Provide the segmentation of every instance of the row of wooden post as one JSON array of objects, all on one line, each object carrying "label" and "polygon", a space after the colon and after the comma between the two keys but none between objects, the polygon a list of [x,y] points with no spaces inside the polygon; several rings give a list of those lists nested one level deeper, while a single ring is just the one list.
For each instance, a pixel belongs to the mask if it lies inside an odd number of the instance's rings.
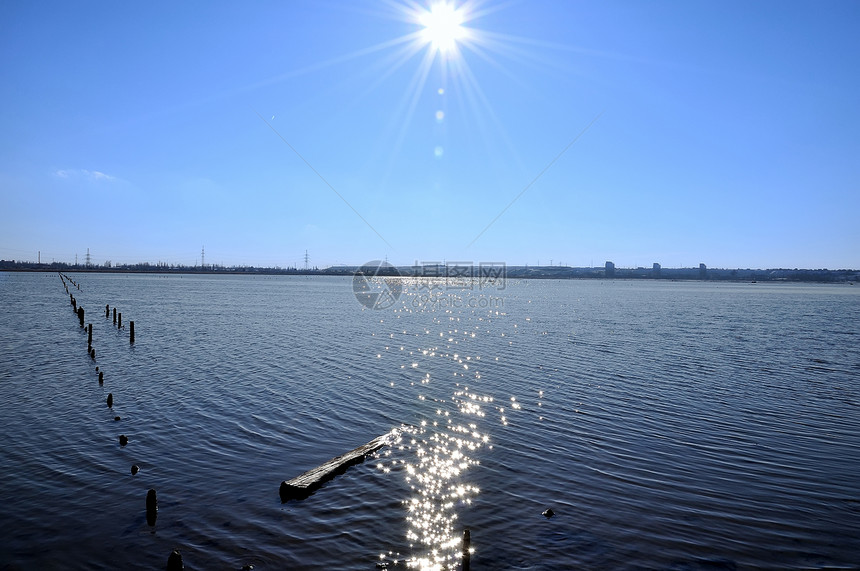
[{"label": "row of wooden post", "polygon": [[[157,518],[157,498],[155,489],[150,489],[146,496],[146,518],[148,525],[154,526]],[[67,276],[60,273],[60,277],[67,292],[70,296],[70,302],[79,320],[80,327],[84,328],[85,312],[83,307],[78,307],[76,298],[68,291],[67,279],[80,290],[80,286]],[[175,548],[168,559],[168,569],[172,570],[184,568],[179,550]],[[93,326],[90,322],[86,328],[87,333],[88,353],[95,361],[95,350],[92,346],[93,332]],[[122,314],[113,309],[113,321],[118,328],[122,328]],[[129,322],[130,343],[134,343],[135,339],[134,321]],[[99,385],[104,385],[104,372],[96,365]],[[122,433],[119,437],[119,445],[125,447],[128,443],[128,437]],[[113,408],[113,394],[109,393],[106,399],[107,408]],[[138,464],[133,464],[131,468],[131,474],[136,475],[139,470]],[[105,305],[105,317],[110,318],[110,306]],[[122,418],[115,415],[114,420],[118,422]]]},{"label": "row of wooden post", "polygon": [[61,279],[63,283],[67,293],[68,293],[68,286],[66,282],[68,279],[68,282],[72,283],[79,291],[81,290],[80,285],[75,282],[72,278],[66,275],[61,272],[58,272]]},{"label": "row of wooden post", "polygon": [[[77,305],[77,301],[68,289],[67,280],[80,290],[80,286],[67,276],[60,272],[60,277],[66,291],[70,297],[70,302],[74,312],[78,318],[80,327],[84,328],[85,314],[84,308]],[[154,527],[157,516],[157,499],[155,490],[151,489],[147,492],[146,501],[146,518],[149,525]],[[181,555],[177,549],[171,553],[168,563],[168,569],[183,569]],[[89,323],[86,328],[87,336],[87,351],[91,358],[95,361],[95,350],[92,346],[93,334],[93,324]],[[118,328],[122,328],[122,314],[113,309],[113,321]],[[129,321],[130,343],[135,343],[134,321]],[[104,371],[96,366],[99,385],[104,386]],[[122,433],[119,437],[120,446],[126,446],[128,442],[128,437]],[[113,408],[113,394],[109,393],[106,399],[106,404],[109,408]],[[140,468],[135,463],[131,468],[132,475],[136,475]],[[110,318],[110,306],[105,305],[105,317]],[[114,420],[118,422],[122,418],[115,415]]]},{"label": "row of wooden post", "polygon": [[[67,293],[73,310],[77,316],[80,327],[84,327],[84,319],[85,315],[84,308],[78,306],[78,302],[69,291],[67,280],[80,290],[80,286],[74,282],[71,278],[60,273],[60,278]],[[150,489],[146,495],[146,520],[149,525],[154,526],[158,511],[158,503],[156,499],[155,490]],[[96,351],[93,347],[93,324],[89,323],[86,328],[87,336],[87,353],[94,361],[96,357]],[[178,550],[174,550],[168,563],[168,568],[175,568],[178,554],[180,569],[182,560]],[[113,307],[113,321],[118,328],[122,328],[122,313],[117,313],[117,309]],[[134,344],[134,321],[129,321],[129,342]],[[119,446],[124,446],[128,444],[128,437],[124,434],[119,434]],[[104,372],[97,366],[96,371],[99,375],[99,385],[104,385]],[[109,393],[105,402],[109,408],[113,408],[113,393]],[[135,475],[140,469],[136,463],[131,468],[131,474]],[[110,305],[105,305],[105,318],[110,318]],[[120,416],[115,416],[114,421],[120,420]]]},{"label": "row of wooden post", "polygon": [[[78,316],[80,327],[84,328],[85,315],[84,307],[78,307],[76,298],[70,292],[69,294],[71,303],[73,310]],[[118,328],[122,329],[122,313],[117,311],[115,307],[113,309],[113,322]],[[129,321],[129,339],[130,343],[135,343],[135,332],[134,321]],[[88,347],[92,342],[92,324],[88,325]],[[105,307],[105,317],[110,318],[110,312],[109,303]],[[68,293],[68,288],[65,284],[65,280],[63,282]],[[61,279],[63,277],[61,273]]]},{"label": "row of wooden post", "polygon": [[[157,495],[155,489],[149,489],[146,496],[146,520],[149,526],[155,526],[158,508],[157,503]],[[80,290],[80,286],[75,283],[72,279],[60,273],[66,292],[69,293],[72,306],[79,319],[80,327],[84,327],[84,309],[77,306],[76,300],[72,294],[68,292],[68,286],[65,281],[68,280]],[[169,556],[167,564],[168,571],[176,571],[184,569],[181,553],[178,549],[174,549]],[[88,347],[88,353],[95,360],[95,351],[92,347],[92,323],[87,325]],[[117,311],[114,306],[113,311],[113,322],[118,328],[122,328],[122,313]],[[129,321],[129,339],[132,345],[135,341],[135,334],[134,321]],[[120,446],[126,446],[128,442],[128,437],[122,433],[119,437]],[[113,394],[109,393],[105,402],[109,408],[113,408]],[[99,385],[104,385],[104,373],[97,367]],[[131,474],[136,475],[140,469],[136,463],[131,466]],[[109,303],[105,307],[105,318],[110,318],[111,314]],[[121,419],[118,415],[113,418],[116,422]]]},{"label": "row of wooden post", "polygon": [[[122,328],[122,313],[117,311],[115,306],[113,309],[113,323],[117,325],[118,328]],[[129,337],[130,343],[135,343],[135,332],[134,321],[129,321]],[[106,304],[105,309],[105,318],[110,318],[111,313],[109,304]]]}]

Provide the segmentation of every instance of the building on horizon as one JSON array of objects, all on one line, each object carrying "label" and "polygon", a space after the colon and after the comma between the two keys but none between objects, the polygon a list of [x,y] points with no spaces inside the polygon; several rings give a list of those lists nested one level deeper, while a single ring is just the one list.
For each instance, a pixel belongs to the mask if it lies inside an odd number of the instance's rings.
[{"label": "building on horizon", "polygon": [[610,261],[606,261],[605,264],[605,277],[608,278],[614,278],[615,276],[615,265],[614,263]]}]

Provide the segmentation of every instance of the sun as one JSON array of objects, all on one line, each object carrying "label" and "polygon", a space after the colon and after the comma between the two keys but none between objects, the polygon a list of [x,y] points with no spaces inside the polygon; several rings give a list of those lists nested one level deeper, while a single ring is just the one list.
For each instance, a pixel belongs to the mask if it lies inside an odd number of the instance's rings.
[{"label": "sun", "polygon": [[444,55],[455,50],[458,41],[466,37],[466,29],[462,26],[464,17],[462,9],[457,9],[454,4],[446,1],[440,1],[431,5],[429,10],[422,12],[419,17],[419,22],[424,28],[421,33],[423,39],[433,47],[433,49]]}]

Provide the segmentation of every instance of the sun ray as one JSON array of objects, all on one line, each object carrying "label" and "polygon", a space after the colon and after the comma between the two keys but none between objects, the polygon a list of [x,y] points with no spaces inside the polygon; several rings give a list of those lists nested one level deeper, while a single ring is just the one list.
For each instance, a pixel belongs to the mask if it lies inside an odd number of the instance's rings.
[{"label": "sun ray", "polygon": [[482,121],[485,115],[498,133],[502,142],[522,173],[528,172],[521,158],[502,123],[496,113],[491,102],[484,92],[468,63],[463,59],[456,62],[460,71],[457,75],[460,85],[470,107],[470,112],[466,115],[473,115],[480,121],[478,130],[481,134],[483,142],[488,151],[487,155],[491,157],[497,155],[491,151],[494,141],[489,138],[490,129]]},{"label": "sun ray", "polygon": [[243,91],[254,90],[284,82],[284,81],[312,73],[368,55],[403,44],[414,43],[420,36],[420,32],[413,32],[396,38],[388,40],[357,50],[294,70],[264,79],[249,85],[241,89]]},{"label": "sun ray", "polygon": [[528,83],[523,81],[523,79],[515,74],[508,68],[503,65],[496,59],[492,57],[488,51],[483,47],[484,43],[473,43],[468,46],[470,52],[477,56],[521,87],[527,90],[534,91],[534,88]]},{"label": "sun ray", "polygon": [[367,86],[360,94],[359,97],[367,96],[388,79],[419,52],[421,51],[423,46],[416,42],[413,42],[401,47],[397,52],[374,66],[373,70],[382,69],[382,73],[375,75],[374,81]]},{"label": "sun ray", "polygon": [[[492,46],[492,50],[501,54],[514,51],[517,45],[516,51],[525,56],[530,56],[529,61],[547,63],[549,58],[536,58],[536,52],[520,48],[538,48],[551,51],[573,53],[596,58],[613,60],[622,62],[664,66],[675,66],[668,62],[600,50],[586,48],[569,44],[565,44],[510,34],[494,32],[487,30],[475,30],[475,34],[470,39],[472,43],[479,43],[488,47]],[[555,69],[565,71],[566,68],[556,66]]]},{"label": "sun ray", "polygon": [[[426,51],[405,92],[404,100],[392,115],[392,122],[400,122],[400,128],[389,154],[389,160],[379,182],[381,189],[385,186],[400,152],[402,145],[412,121],[415,109],[419,101],[431,69],[434,57],[432,52]],[[401,122],[400,117],[404,117]]]}]

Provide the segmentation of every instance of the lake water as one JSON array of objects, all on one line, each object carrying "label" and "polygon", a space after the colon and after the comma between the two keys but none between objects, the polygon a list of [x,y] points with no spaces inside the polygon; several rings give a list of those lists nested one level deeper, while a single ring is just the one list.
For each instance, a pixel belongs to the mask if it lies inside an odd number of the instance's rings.
[{"label": "lake water", "polygon": [[[82,290],[71,289],[93,326],[94,362],[58,274],[0,273],[0,569],[163,569],[172,548],[180,548],[187,569],[356,569],[459,568],[463,528],[471,529],[472,569],[858,569],[860,558],[860,288],[847,285],[743,284],[647,281],[506,281],[460,289],[429,281],[406,281],[404,292],[390,309],[369,310],[356,301],[351,278],[316,277],[71,274]],[[280,503],[278,484],[395,428],[392,445],[333,480],[306,500]],[[135,322],[135,344],[103,314],[107,303]],[[159,511],[154,526],[146,520],[145,497],[150,488],[157,490]]]}]

